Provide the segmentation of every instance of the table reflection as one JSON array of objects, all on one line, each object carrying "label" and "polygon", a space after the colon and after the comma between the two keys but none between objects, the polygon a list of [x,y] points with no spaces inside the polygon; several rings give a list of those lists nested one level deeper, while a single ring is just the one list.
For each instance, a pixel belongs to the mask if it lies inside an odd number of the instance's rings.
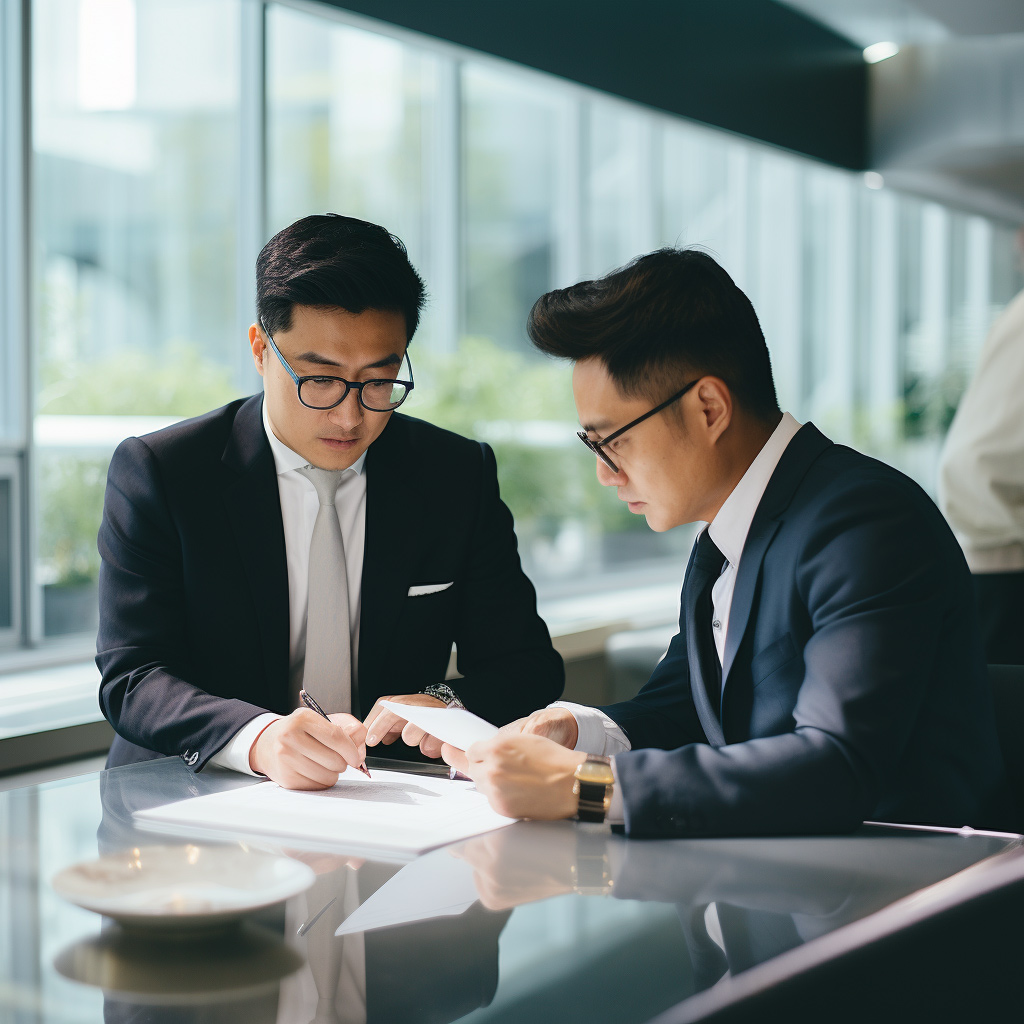
[{"label": "table reflection", "polygon": [[[498,939],[510,913],[490,910],[476,902],[459,914],[340,936],[334,932],[362,904],[393,879],[403,867],[327,850],[274,849],[308,863],[317,879],[306,893],[288,902],[274,939],[299,960],[272,992],[248,1003],[253,1019],[324,1024],[385,1024],[420,1021],[444,1024],[490,1003],[498,985]],[[165,841],[134,825],[133,812],[183,796],[158,785],[139,785],[141,772],[110,771],[100,776],[102,818],[96,837],[102,854]],[[234,1021],[233,1011],[219,1006],[213,1018],[205,1007],[181,1005],[202,1002],[203,988],[192,985],[184,971],[173,999],[169,994],[158,1018],[151,1009],[161,999],[150,991],[134,1005],[126,993],[106,994],[105,1013],[107,1020]],[[96,939],[73,951],[78,961],[111,957],[110,939]],[[165,944],[134,949],[136,972],[150,959],[161,958]],[[193,796],[214,789],[226,780],[212,776],[188,781]],[[149,770],[157,783],[165,775],[156,766]],[[121,953],[130,943],[121,934],[116,949]],[[65,976],[68,956],[56,966]],[[220,945],[231,946],[234,937],[220,938]]]},{"label": "table reflection", "polygon": [[507,909],[564,894],[602,894],[619,899],[674,904],[689,958],[695,992],[869,914],[918,889],[942,879],[1007,846],[1003,838],[974,836],[971,844],[950,842],[954,837],[866,827],[859,836],[762,840],[638,841],[562,823],[523,823],[457,845],[449,851],[473,869],[476,889],[484,907]]},{"label": "table reflection", "polygon": [[57,971],[69,980],[105,991],[104,1019],[118,1022],[196,1019],[200,1008],[214,1003],[218,1022],[275,1021],[282,980],[298,971],[304,964],[302,956],[271,931],[248,924],[206,935],[175,936],[141,935],[108,922],[99,935],[77,941],[60,952],[53,963]]},{"label": "table reflection", "polygon": [[712,989],[717,1000],[735,989],[729,979],[1014,845],[1012,838],[929,834],[869,828],[852,837],[630,841],[599,827],[559,823],[520,823],[402,864],[367,859],[354,850],[287,848],[263,838],[257,846],[303,860],[317,873],[313,888],[288,903],[251,916],[238,931],[175,942],[139,938],[58,900],[48,884],[54,872],[70,864],[127,848],[167,843],[167,837],[135,828],[135,810],[255,781],[214,770],[195,776],[175,760],[139,765],[0,796],[0,827],[8,855],[0,886],[19,940],[0,950],[13,983],[0,991],[0,1019],[27,1006],[38,1024],[70,1024],[101,1019],[152,1024],[223,1022],[368,1022],[504,1024],[616,1020],[616,1024],[646,1021],[699,991]]}]

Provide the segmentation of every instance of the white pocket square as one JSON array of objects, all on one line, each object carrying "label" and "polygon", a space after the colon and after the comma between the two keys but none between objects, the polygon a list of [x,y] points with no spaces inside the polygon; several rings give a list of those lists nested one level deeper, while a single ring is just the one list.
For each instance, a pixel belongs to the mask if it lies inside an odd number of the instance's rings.
[{"label": "white pocket square", "polygon": [[453,585],[453,581],[448,583],[421,585],[411,586],[408,592],[408,597],[416,597],[436,593],[447,589]]}]

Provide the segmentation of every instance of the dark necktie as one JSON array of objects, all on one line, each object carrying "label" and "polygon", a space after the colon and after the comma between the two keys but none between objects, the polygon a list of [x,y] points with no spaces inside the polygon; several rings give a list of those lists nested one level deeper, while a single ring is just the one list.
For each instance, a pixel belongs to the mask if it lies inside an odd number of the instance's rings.
[{"label": "dark necktie", "polygon": [[706,923],[706,917],[709,904],[698,904],[691,908],[678,907],[679,915],[685,940],[690,957],[693,974],[694,991],[699,992],[711,987],[729,971],[728,961],[724,952],[710,936]]},{"label": "dark necktie", "polygon": [[[695,700],[706,733],[718,734],[721,730],[718,723],[721,692],[721,665],[714,641],[713,626],[712,588],[720,576],[726,560],[711,538],[706,528],[698,538],[692,563],[683,587],[683,600],[687,626],[687,645],[690,670],[696,684],[693,688]],[[714,722],[706,720],[709,712]],[[714,742],[713,735],[708,735],[709,741]]]}]

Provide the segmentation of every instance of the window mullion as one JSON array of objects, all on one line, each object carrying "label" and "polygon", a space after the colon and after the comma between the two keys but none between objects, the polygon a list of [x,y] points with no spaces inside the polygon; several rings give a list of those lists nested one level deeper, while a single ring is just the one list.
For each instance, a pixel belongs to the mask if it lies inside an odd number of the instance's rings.
[{"label": "window mullion", "polygon": [[30,0],[11,0],[0,11],[0,74],[4,75],[0,94],[4,107],[0,121],[4,135],[0,142],[0,252],[0,323],[4,335],[0,341],[0,366],[4,378],[0,385],[4,411],[0,415],[0,448],[6,449],[8,469],[12,469],[14,495],[12,569],[15,582],[11,635],[16,643],[28,645],[38,632],[32,616],[31,554],[34,537],[30,489],[32,449],[32,353],[30,319],[31,115]]}]

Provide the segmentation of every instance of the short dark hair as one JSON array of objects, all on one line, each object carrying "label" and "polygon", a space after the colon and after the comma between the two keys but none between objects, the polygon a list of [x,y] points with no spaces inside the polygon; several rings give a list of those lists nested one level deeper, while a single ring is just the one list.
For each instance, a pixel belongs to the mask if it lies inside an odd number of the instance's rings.
[{"label": "short dark hair", "polygon": [[711,256],[698,250],[666,248],[642,256],[602,278],[551,291],[539,298],[528,316],[528,332],[535,346],[545,353],[575,361],[599,356],[622,394],[660,400],[692,378],[711,374],[724,380],[743,409],[764,420],[779,412],[768,350],[755,311],[747,297]]},{"label": "short dark hair", "polygon": [[407,337],[410,341],[417,327],[425,297],[423,281],[410,263],[403,241],[380,226],[351,217],[331,213],[304,217],[274,235],[265,245],[256,261],[257,313],[270,334],[289,329],[294,305],[343,309],[356,315],[368,310],[401,313],[405,318]]}]

